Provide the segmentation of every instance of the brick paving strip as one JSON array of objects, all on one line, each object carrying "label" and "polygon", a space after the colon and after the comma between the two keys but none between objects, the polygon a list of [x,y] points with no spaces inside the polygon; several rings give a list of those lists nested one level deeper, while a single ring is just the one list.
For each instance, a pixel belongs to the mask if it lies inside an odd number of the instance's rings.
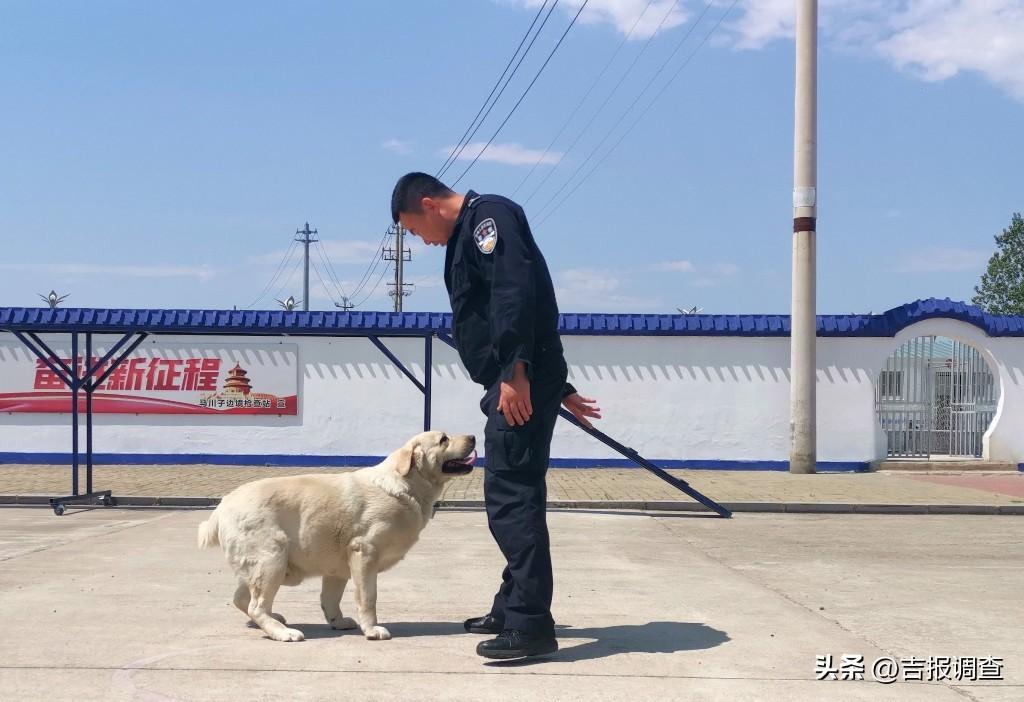
[{"label": "brick paving strip", "polygon": [[[736,511],[1024,514],[1024,474],[923,476],[894,473],[830,473],[814,475],[794,475],[787,472],[758,471],[669,470],[706,495]],[[94,489],[111,490],[120,505],[210,506],[237,485],[260,478],[311,473],[329,474],[354,469],[328,468],[185,465],[95,467]],[[697,510],[705,509],[643,469],[554,469],[548,473],[549,504],[553,507]],[[47,504],[49,498],[69,494],[71,468],[64,466],[27,465],[0,465],[0,504]],[[450,481],[441,499],[441,507],[482,507],[482,469],[476,469],[471,475]]]}]

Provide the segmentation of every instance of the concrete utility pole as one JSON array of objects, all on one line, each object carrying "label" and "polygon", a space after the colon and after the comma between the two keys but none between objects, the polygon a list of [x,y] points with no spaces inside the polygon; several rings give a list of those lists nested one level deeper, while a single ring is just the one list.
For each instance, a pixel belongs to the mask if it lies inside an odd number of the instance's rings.
[{"label": "concrete utility pole", "polygon": [[817,0],[797,0],[794,142],[793,239],[791,333],[791,424],[790,473],[814,473],[816,469],[816,159]]},{"label": "concrete utility pole", "polygon": [[310,230],[308,222],[306,222],[304,228],[296,231],[296,240],[304,244],[305,251],[304,252],[304,279],[303,298],[302,302],[303,306],[303,310],[308,311],[309,307],[309,245],[318,240],[315,236],[319,233],[316,229]]},{"label": "concrete utility pole", "polygon": [[404,261],[411,260],[411,250],[404,247],[404,228],[399,224],[395,224],[395,231],[396,243],[395,248],[384,249],[381,256],[386,260],[395,262],[395,281],[388,284],[393,290],[389,293],[394,299],[394,312],[402,312],[404,297],[409,296],[414,288],[413,284],[404,282]]}]

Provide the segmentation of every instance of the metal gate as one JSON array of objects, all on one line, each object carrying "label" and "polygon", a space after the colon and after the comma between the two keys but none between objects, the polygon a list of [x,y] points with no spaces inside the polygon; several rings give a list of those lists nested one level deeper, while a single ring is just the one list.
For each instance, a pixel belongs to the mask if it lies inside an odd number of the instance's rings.
[{"label": "metal gate", "polygon": [[942,456],[981,457],[983,436],[994,416],[998,399],[995,378],[979,351],[967,344],[943,337],[923,336],[904,343],[888,359],[879,376],[876,389],[876,412],[887,439],[887,457],[903,458]]}]

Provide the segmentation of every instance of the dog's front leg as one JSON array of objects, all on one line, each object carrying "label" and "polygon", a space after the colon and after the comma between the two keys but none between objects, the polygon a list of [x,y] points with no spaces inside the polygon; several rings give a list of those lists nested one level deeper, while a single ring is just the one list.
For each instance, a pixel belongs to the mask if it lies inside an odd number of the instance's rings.
[{"label": "dog's front leg", "polygon": [[322,580],[321,603],[321,608],[327,621],[333,630],[344,630],[357,628],[357,622],[351,618],[343,616],[340,606],[341,601],[348,579],[325,575]]},{"label": "dog's front leg", "polygon": [[392,637],[387,629],[377,624],[376,608],[377,588],[377,571],[372,547],[364,544],[352,551],[350,558],[350,566],[352,578],[355,588],[355,595],[358,609],[359,625],[366,638],[373,640],[387,640]]}]

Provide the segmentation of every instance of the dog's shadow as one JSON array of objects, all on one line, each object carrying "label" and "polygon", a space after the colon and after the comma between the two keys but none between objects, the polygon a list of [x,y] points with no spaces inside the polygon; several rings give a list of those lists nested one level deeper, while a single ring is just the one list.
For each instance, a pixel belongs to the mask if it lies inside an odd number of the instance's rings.
[{"label": "dog's shadow", "polygon": [[[565,624],[556,627],[561,646],[559,652],[547,657],[492,662],[488,665],[512,666],[525,665],[548,660],[571,662],[599,659],[625,653],[669,654],[684,651],[708,649],[728,642],[730,638],[725,632],[701,623],[656,621],[643,624],[631,624],[602,627],[574,628]],[[388,628],[394,638],[466,635],[462,624],[457,622],[385,622],[384,626]],[[361,635],[359,630],[334,631],[325,624],[300,626],[307,639],[327,638],[348,635]],[[581,643],[570,643],[570,639],[584,639]]]}]

